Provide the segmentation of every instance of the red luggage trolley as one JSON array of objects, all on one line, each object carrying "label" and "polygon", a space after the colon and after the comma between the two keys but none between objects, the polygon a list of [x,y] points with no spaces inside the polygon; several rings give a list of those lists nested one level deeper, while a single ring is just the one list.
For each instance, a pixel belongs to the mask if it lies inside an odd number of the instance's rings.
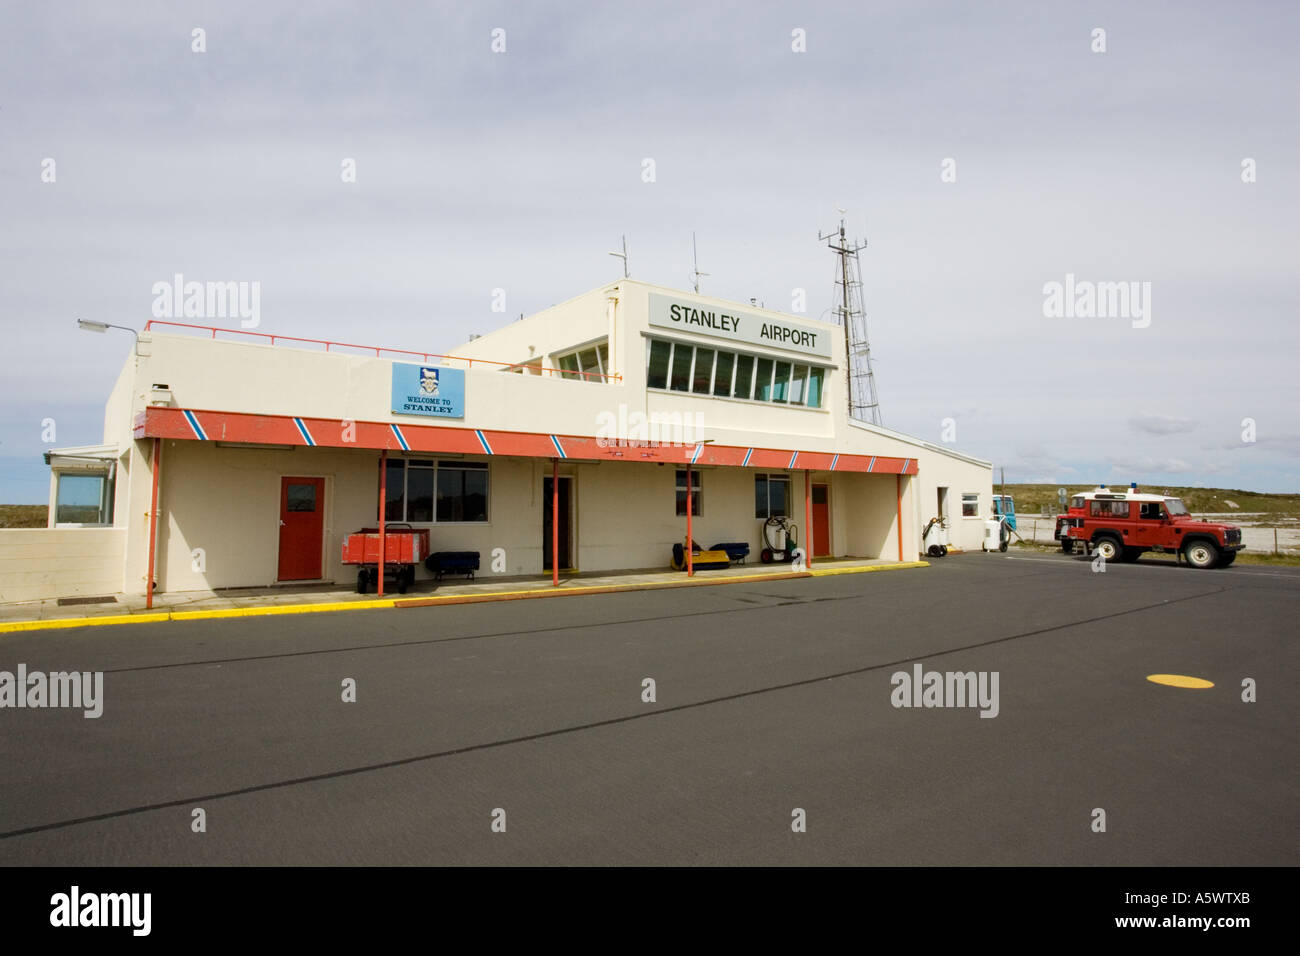
[{"label": "red luggage trolley", "polygon": [[365,595],[371,585],[377,585],[381,564],[384,574],[393,578],[399,593],[405,593],[415,577],[415,568],[429,553],[429,529],[412,529],[410,524],[388,524],[385,528],[384,560],[380,561],[380,535],[377,528],[365,528],[344,538],[342,549],[342,563],[350,565],[359,565],[357,580],[357,592]]}]

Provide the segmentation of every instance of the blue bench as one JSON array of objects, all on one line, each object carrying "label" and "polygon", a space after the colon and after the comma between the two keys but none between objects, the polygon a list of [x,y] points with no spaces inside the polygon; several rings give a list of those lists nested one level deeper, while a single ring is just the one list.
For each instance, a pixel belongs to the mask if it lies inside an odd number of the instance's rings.
[{"label": "blue bench", "polygon": [[426,569],[435,575],[435,580],[441,580],[444,574],[463,574],[473,580],[476,572],[480,566],[480,553],[476,551],[443,551],[431,553],[425,560]]},{"label": "blue bench", "polygon": [[750,552],[750,548],[748,544],[744,542],[728,542],[713,545],[710,550],[719,550],[727,552],[729,558],[732,562],[743,564]]}]

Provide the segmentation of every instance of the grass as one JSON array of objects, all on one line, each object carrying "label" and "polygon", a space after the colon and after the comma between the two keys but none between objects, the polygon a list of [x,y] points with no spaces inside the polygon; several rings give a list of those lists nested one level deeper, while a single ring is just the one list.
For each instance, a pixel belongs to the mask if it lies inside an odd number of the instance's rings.
[{"label": "grass", "polygon": [[[1140,485],[1139,491],[1181,498],[1193,514],[1245,512],[1260,513],[1278,519],[1300,517],[1300,494],[1265,494],[1235,489],[1205,488],[1152,484]],[[1064,483],[1060,485],[1007,483],[1004,492],[1014,497],[1017,513],[1042,513],[1048,505],[1059,510],[1058,487],[1065,487],[1068,494],[1089,489],[1087,485]],[[995,482],[994,493],[1002,493],[1001,487]],[[1233,509],[1226,501],[1234,502],[1238,507]],[[1125,484],[1111,487],[1123,489]]]},{"label": "grass", "polygon": [[42,528],[47,527],[48,505],[0,505],[0,528]]}]

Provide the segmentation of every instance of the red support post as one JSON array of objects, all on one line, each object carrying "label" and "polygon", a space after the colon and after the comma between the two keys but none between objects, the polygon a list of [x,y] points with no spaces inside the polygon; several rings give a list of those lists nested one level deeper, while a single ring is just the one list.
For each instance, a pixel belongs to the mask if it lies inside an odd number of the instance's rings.
[{"label": "red support post", "polygon": [[149,546],[147,568],[146,597],[146,609],[153,609],[157,532],[158,534],[158,500],[163,440],[155,437],[152,457],[151,498],[149,529]]},{"label": "red support post", "polygon": [[559,490],[558,481],[558,458],[553,458],[552,491],[552,579],[553,587],[558,587],[559,583],[558,552]]},{"label": "red support post", "polygon": [[692,467],[688,460],[687,467],[687,498],[686,503],[687,531],[686,554],[688,578],[693,576],[693,526],[692,522],[693,502]]},{"label": "red support post", "polygon": [[896,475],[897,495],[897,526],[898,548],[898,560],[903,562],[903,544],[902,497],[901,483],[902,479],[902,474]]},{"label": "red support post", "polygon": [[387,449],[381,450],[380,467],[379,518],[378,522],[379,536],[379,561],[377,571],[377,596],[382,597],[384,593],[384,563],[386,555],[386,499]]},{"label": "red support post", "polygon": [[805,469],[805,567],[812,568],[814,538],[811,517],[811,474],[810,470]]}]

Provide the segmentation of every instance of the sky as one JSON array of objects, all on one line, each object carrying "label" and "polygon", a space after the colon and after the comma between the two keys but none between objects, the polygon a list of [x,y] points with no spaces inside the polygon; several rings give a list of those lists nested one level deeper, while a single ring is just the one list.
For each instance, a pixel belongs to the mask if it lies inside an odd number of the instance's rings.
[{"label": "sky", "polygon": [[[1010,482],[1180,484],[1300,492],[1296,221],[1300,72],[1294,50],[1300,7],[1284,3],[439,3],[99,2],[3,5],[0,16],[0,503],[44,503],[49,490],[43,450],[101,441],[104,403],[132,344],[130,334],[79,331],[78,317],[139,328],[153,316],[155,283],[173,280],[259,283],[259,330],[436,352],[620,277],[623,265],[608,255],[626,235],[632,277],[689,290],[695,233],[704,293],[788,312],[803,289],[809,318],[830,317],[836,261],[819,237],[840,223],[859,241],[867,320],[884,425],[993,461]],[[1102,282],[1133,291],[1126,308],[1091,308],[1083,296]],[[1052,306],[1052,282],[1071,290],[1069,309]]]}]

